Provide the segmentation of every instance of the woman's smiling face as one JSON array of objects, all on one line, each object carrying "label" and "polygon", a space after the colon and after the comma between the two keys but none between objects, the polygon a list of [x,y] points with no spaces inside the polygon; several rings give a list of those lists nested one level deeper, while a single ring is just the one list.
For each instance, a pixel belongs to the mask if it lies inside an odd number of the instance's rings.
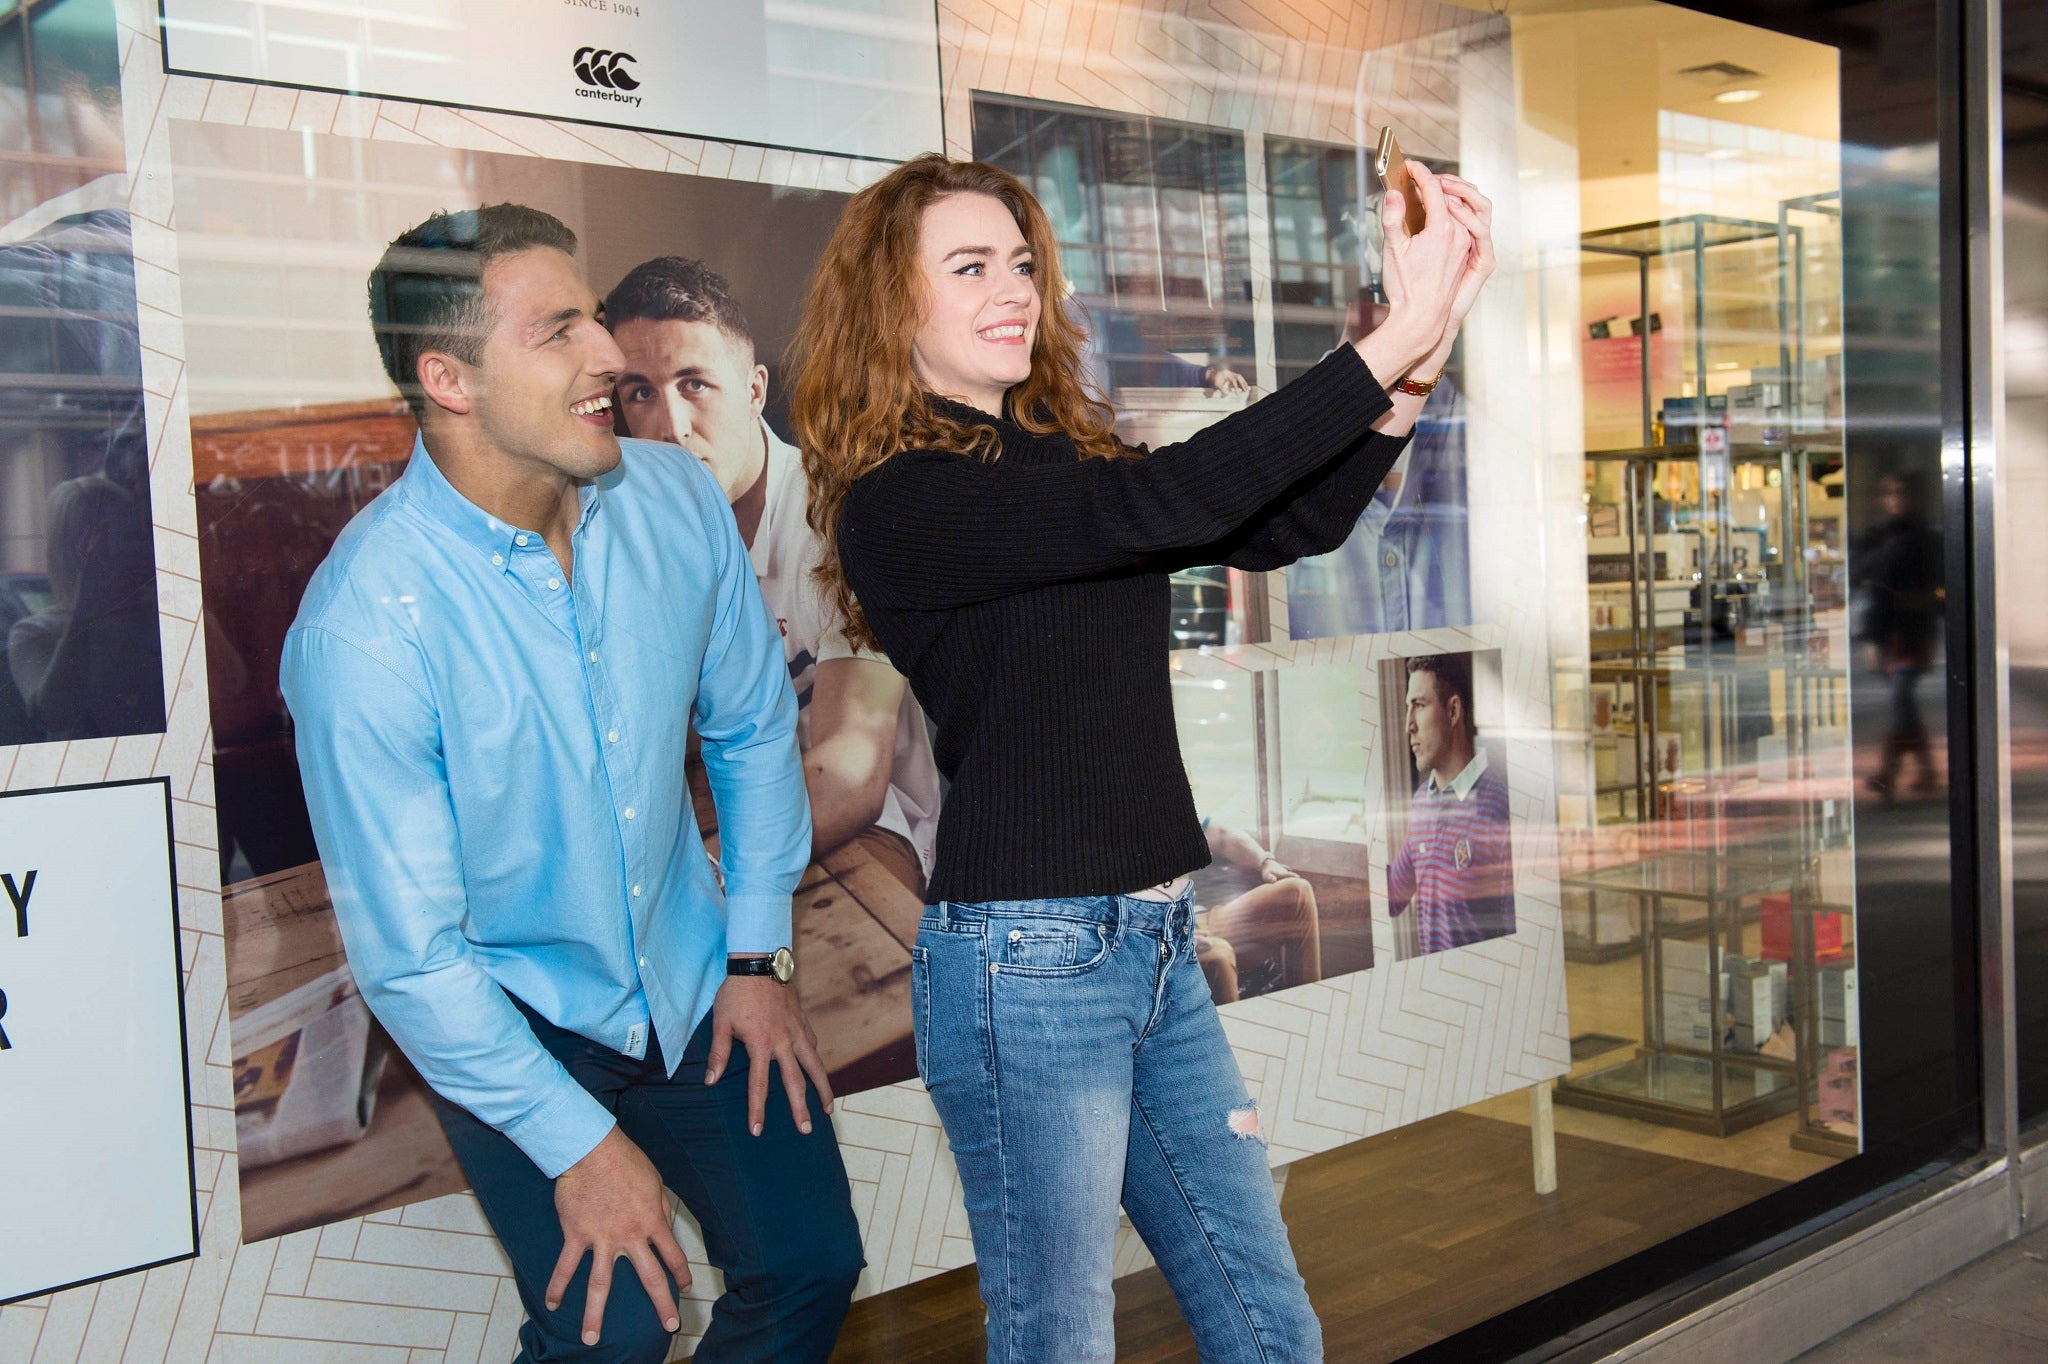
[{"label": "woman's smiling face", "polygon": [[913,343],[913,367],[929,390],[999,415],[1006,390],[1029,377],[1042,304],[1033,276],[1033,252],[1008,208],[993,196],[965,192],[939,199],[924,210],[918,253],[926,290],[925,313]]}]

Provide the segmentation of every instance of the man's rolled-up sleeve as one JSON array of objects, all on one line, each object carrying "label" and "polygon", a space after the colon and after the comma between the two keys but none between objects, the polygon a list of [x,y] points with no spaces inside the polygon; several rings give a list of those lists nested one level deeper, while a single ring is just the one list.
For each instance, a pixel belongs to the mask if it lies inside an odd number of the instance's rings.
[{"label": "man's rolled-up sleeve", "polygon": [[433,1089],[509,1137],[551,1179],[588,1154],[615,1124],[612,1115],[547,1052],[506,994],[484,970],[462,930],[467,904],[436,711],[424,692],[366,649],[322,627],[301,625],[287,636],[280,677],[296,730],[296,747],[313,828],[350,966],[366,1003]]}]

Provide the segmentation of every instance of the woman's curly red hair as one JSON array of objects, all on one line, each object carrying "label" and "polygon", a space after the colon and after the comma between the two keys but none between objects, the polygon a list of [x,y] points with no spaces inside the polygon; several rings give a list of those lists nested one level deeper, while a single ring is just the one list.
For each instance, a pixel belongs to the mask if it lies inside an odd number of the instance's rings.
[{"label": "woman's curly red hair", "polygon": [[1029,377],[1009,391],[1010,419],[1033,433],[1064,432],[1085,456],[1116,457],[1129,453],[1114,437],[1112,409],[1088,389],[1082,377],[1083,331],[1066,308],[1067,289],[1051,224],[1034,195],[1012,173],[978,161],[954,161],[934,152],[908,161],[854,196],[832,234],[810,282],[802,318],[786,359],[792,374],[791,418],[810,488],[808,519],[825,546],[817,575],[856,646],[877,647],[872,631],[842,572],[838,554],[838,520],[847,492],[859,478],[902,450],[949,450],[994,460],[1001,453],[995,429],[989,424],[964,422],[935,408],[912,366],[912,346],[927,304],[918,251],[925,209],[954,194],[986,194],[1005,204],[1033,252],[1035,284],[1042,302]]}]

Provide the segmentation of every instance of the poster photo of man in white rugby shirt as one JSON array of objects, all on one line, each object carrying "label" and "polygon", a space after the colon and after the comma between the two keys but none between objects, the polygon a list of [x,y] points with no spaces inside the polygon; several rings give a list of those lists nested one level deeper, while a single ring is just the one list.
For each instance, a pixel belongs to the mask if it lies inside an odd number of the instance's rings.
[{"label": "poster photo of man in white rugby shirt", "polygon": [[812,578],[821,546],[806,517],[807,492],[798,454],[765,420],[770,374],[758,358],[752,328],[724,278],[699,260],[667,255],[634,266],[606,296],[604,317],[627,360],[614,394],[622,434],[679,445],[705,463],[726,494],[770,612],[777,619],[799,707],[798,735],[814,829],[811,867],[796,897],[800,987],[838,1093],[908,1078],[916,1072],[908,1029],[908,959],[934,851],[941,788],[923,715],[902,677],[884,656],[850,646],[839,618]]}]

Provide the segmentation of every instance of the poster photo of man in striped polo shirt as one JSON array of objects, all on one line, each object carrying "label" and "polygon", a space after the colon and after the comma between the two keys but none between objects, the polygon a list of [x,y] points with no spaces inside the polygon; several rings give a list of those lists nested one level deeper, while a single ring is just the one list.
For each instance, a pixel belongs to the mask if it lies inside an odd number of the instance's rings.
[{"label": "poster photo of man in striped polo shirt", "polygon": [[[1405,914],[1413,933],[1396,932],[1396,959],[1424,955],[1512,934],[1515,924],[1509,806],[1503,759],[1480,742],[1474,702],[1474,654],[1447,653],[1394,660],[1387,671],[1405,673],[1403,729],[1416,783],[1388,877],[1389,906],[1398,923]],[[1393,692],[1397,675],[1383,677],[1387,692]]]}]

